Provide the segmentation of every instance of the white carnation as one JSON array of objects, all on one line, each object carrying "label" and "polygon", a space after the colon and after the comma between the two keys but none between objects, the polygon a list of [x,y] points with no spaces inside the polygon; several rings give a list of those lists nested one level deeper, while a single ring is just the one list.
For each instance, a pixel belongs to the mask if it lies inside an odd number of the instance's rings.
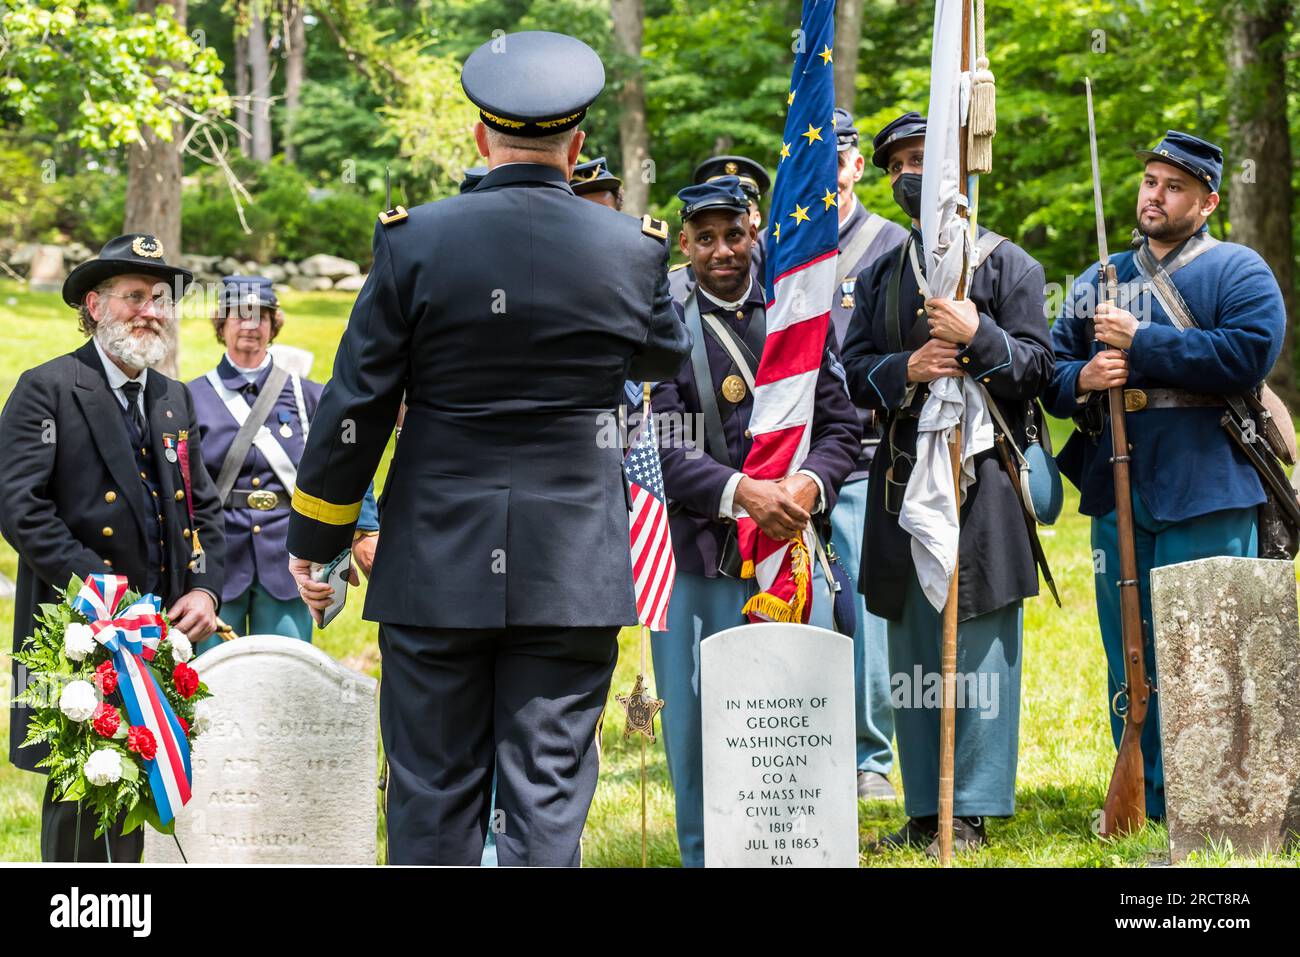
[{"label": "white carnation", "polygon": [[211,717],[207,700],[195,703],[194,716],[194,720],[192,724],[191,730],[193,734],[200,734],[205,732],[211,727]]},{"label": "white carnation", "polygon": [[175,628],[168,631],[168,639],[171,645],[174,659],[178,662],[184,663],[189,661],[193,656],[193,647],[185,633]]},{"label": "white carnation", "polygon": [[61,692],[59,700],[59,708],[66,717],[75,722],[84,722],[93,716],[99,703],[94,686],[85,680],[75,680],[66,685]]},{"label": "white carnation", "polygon": [[103,785],[117,782],[122,776],[122,766],[120,753],[113,749],[105,748],[96,751],[90,755],[84,766],[84,773],[87,779],[94,785]]},{"label": "white carnation", "polygon": [[82,661],[96,648],[96,642],[90,626],[82,623],[70,623],[65,627],[64,644],[64,650],[66,657],[70,660],[78,662]]}]

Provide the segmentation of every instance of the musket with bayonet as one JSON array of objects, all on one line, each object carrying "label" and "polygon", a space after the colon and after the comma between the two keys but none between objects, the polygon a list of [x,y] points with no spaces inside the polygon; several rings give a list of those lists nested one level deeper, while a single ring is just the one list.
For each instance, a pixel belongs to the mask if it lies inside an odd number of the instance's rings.
[{"label": "musket with bayonet", "polygon": [[[1110,705],[1123,718],[1124,726],[1103,809],[1101,834],[1107,837],[1130,833],[1145,824],[1145,782],[1141,740],[1152,690],[1146,673],[1143,628],[1136,557],[1130,470],[1130,450],[1127,439],[1124,389],[1122,385],[1108,388],[1119,563],[1119,584],[1124,672],[1124,682]],[[1096,225],[1100,267],[1100,302],[1114,305],[1117,297],[1116,268],[1109,260],[1103,205],[1091,84],[1085,78]],[[1121,711],[1120,699],[1126,702]]]}]

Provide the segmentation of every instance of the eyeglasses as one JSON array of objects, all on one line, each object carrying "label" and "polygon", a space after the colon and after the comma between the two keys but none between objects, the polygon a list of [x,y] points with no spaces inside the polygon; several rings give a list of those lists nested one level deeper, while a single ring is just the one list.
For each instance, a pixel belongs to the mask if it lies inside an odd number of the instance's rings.
[{"label": "eyeglasses", "polygon": [[150,302],[161,313],[169,313],[174,309],[175,301],[173,297],[165,293],[160,293],[153,296],[148,296],[140,292],[134,292],[127,294],[106,293],[102,294],[112,298],[118,298],[129,304],[135,312],[139,312]]}]

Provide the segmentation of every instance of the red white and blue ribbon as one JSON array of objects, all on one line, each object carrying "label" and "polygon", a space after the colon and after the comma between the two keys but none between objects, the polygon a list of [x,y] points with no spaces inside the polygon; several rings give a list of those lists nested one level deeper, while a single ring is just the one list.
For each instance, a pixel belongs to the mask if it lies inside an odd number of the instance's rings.
[{"label": "red white and blue ribbon", "polygon": [[117,575],[95,574],[89,576],[71,603],[72,608],[86,617],[96,640],[110,651],[119,679],[119,688],[131,725],[146,727],[153,735],[157,748],[155,758],[146,762],[151,791],[160,822],[165,825],[174,818],[176,811],[190,800],[192,776],[189,748],[185,734],[147,662],[151,661],[167,631],[161,613],[161,599],[148,593],[117,615],[116,610],[128,591],[127,579]]}]

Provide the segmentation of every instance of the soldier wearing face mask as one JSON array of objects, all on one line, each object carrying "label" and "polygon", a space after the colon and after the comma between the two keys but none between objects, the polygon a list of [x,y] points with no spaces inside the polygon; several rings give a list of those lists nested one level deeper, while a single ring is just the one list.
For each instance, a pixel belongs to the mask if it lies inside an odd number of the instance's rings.
[{"label": "soldier wearing face mask", "polygon": [[[912,685],[939,675],[942,619],[925,597],[916,578],[908,533],[899,526],[899,511],[916,454],[918,418],[932,381],[947,376],[975,376],[1007,422],[1009,439],[1024,449],[1033,401],[1050,383],[1054,361],[1044,309],[1044,272],[1040,264],[1013,243],[982,228],[977,239],[977,265],[966,300],[927,298],[919,227],[926,124],[921,114],[908,113],[886,126],[874,139],[872,163],[891,177],[895,199],[914,223],[908,238],[859,274],[855,284],[855,306],[844,341],[843,361],[853,402],[882,416],[884,436],[871,464],[860,585],[869,612],[886,620],[895,728],[908,822],[877,846],[919,845],[936,854],[940,711],[937,698]],[[957,708],[954,845],[960,852],[985,843],[985,817],[1009,817],[1014,811],[1021,667],[1022,599],[1039,593],[1037,569],[1023,525],[1022,507],[994,449],[974,458],[976,482],[967,489],[961,512],[958,630],[958,682],[987,691],[986,697]]]}]

